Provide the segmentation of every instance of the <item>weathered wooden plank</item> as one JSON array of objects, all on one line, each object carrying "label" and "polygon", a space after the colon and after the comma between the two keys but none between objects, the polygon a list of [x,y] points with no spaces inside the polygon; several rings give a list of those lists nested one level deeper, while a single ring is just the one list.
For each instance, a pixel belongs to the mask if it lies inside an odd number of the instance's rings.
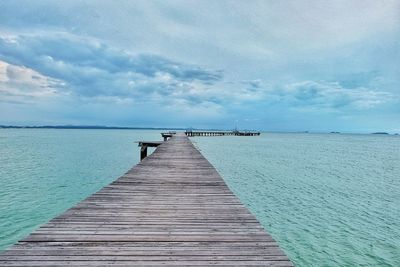
[{"label": "weathered wooden plank", "polygon": [[57,248],[53,249],[42,248],[24,249],[13,249],[6,252],[5,255],[10,256],[88,256],[95,256],[99,255],[108,256],[168,256],[172,255],[175,256],[187,256],[191,255],[202,256],[218,255],[225,256],[255,256],[259,255],[280,256],[285,256],[277,247],[275,247],[268,249],[261,249],[243,250],[243,248],[233,249],[229,248],[219,249],[212,249],[214,250],[207,249],[201,250],[195,247],[191,248],[180,248],[178,249],[169,247],[162,249],[154,247],[143,249],[139,247],[135,249],[126,249],[107,247],[85,247],[85,249],[76,249],[70,248],[62,250]]},{"label": "weathered wooden plank", "polygon": [[228,266],[293,266],[289,259],[253,216],[233,194],[213,167],[192,144],[186,136],[177,134],[158,146],[154,153],[146,158],[120,178],[41,227],[24,239],[0,255],[0,266],[130,266],[134,265],[157,266],[205,266],[209,265]]},{"label": "weathered wooden plank", "polygon": [[211,266],[251,266],[280,267],[293,267],[293,264],[289,261],[276,261],[272,260],[264,261],[228,261],[220,261],[214,260],[208,261],[204,261],[196,260],[192,261],[188,260],[174,261],[92,261],[45,261],[41,260],[37,261],[0,261],[0,266],[25,266],[29,267],[54,266],[95,266],[99,267],[106,266],[172,266]]},{"label": "weathered wooden plank", "polygon": [[145,248],[149,247],[154,248],[163,248],[167,247],[172,248],[190,248],[195,247],[200,249],[205,248],[209,249],[211,248],[238,247],[244,248],[255,247],[259,248],[276,247],[278,246],[276,242],[264,242],[266,241],[258,242],[224,242],[221,241],[217,242],[193,242],[195,241],[187,242],[123,242],[119,242],[115,241],[111,242],[79,242],[75,241],[69,242],[41,242],[41,243],[21,241],[11,248],[10,249],[16,248],[27,247],[33,248],[36,247],[44,247],[48,248],[57,247],[64,247],[62,248],[71,247],[115,247],[122,248],[129,247],[129,248],[133,247],[137,248],[138,247]]},{"label": "weathered wooden plank", "polygon": [[48,260],[51,261],[66,261],[70,260],[79,261],[103,261],[107,260],[112,261],[169,261],[186,260],[190,257],[190,261],[203,260],[233,260],[237,261],[252,260],[265,261],[269,260],[284,261],[287,259],[285,256],[279,255],[164,255],[166,256],[160,255],[54,255],[41,255],[37,256],[33,255],[6,255],[2,257],[2,260],[7,261],[16,261],[22,258],[23,260],[28,261]]},{"label": "weathered wooden plank", "polygon": [[173,242],[177,241],[186,242],[194,241],[199,242],[217,242],[219,241],[232,242],[240,241],[255,242],[263,241],[267,238],[263,235],[247,234],[242,235],[232,234],[231,236],[227,235],[203,235],[199,234],[195,235],[167,235],[169,234],[161,235],[122,235],[118,234],[102,235],[88,234],[90,235],[76,234],[62,235],[56,233],[49,235],[33,234],[24,239],[23,241],[29,242],[70,241],[84,241],[88,242],[99,241],[105,242],[103,241],[123,241],[127,242],[132,241],[144,241]]}]

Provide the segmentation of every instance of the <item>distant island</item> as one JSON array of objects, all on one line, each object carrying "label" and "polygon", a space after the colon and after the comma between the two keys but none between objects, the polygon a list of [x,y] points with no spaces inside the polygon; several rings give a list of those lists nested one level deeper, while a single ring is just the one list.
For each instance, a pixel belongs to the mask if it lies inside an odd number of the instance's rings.
[{"label": "distant island", "polygon": [[378,134],[387,135],[390,133],[384,132],[375,132],[371,134]]}]

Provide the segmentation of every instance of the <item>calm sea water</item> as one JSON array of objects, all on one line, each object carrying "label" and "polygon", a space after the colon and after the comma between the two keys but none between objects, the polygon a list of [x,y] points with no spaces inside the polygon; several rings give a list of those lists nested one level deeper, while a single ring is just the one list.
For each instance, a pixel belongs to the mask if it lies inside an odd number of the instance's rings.
[{"label": "calm sea water", "polygon": [[400,136],[325,134],[264,134],[259,137],[207,137],[194,139],[203,154],[215,166],[225,179],[232,190],[251,210],[294,262],[298,266],[400,266]]},{"label": "calm sea water", "polygon": [[[201,137],[192,139],[202,152],[224,177],[230,187],[250,209],[278,242],[297,266],[400,266],[400,136],[316,134],[275,134],[267,133],[257,137]],[[159,131],[109,130],[70,130],[0,129],[0,249],[3,249],[25,236],[35,228],[117,178],[138,162],[139,152],[135,140],[160,140]]]},{"label": "calm sea water", "polygon": [[159,131],[108,130],[32,129],[0,129],[0,250],[24,237],[39,225],[44,223],[114,180],[124,173],[139,161],[139,149],[133,141],[142,140],[159,140],[161,136]]}]

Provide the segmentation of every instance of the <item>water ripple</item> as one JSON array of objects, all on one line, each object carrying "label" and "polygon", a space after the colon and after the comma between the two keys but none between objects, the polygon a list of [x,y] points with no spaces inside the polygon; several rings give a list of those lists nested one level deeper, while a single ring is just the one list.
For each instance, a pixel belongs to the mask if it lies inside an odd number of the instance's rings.
[{"label": "water ripple", "polygon": [[257,217],[278,242],[297,266],[400,266],[400,138],[396,136],[313,134],[264,134],[259,137],[223,137],[194,138],[196,145],[201,148],[202,152],[219,171],[232,189]]},{"label": "water ripple", "polygon": [[3,249],[21,239],[39,226],[112,181],[122,174],[138,161],[139,152],[133,141],[140,140],[155,140],[160,139],[159,131],[102,130],[65,130],[43,129],[0,129],[0,250]]}]

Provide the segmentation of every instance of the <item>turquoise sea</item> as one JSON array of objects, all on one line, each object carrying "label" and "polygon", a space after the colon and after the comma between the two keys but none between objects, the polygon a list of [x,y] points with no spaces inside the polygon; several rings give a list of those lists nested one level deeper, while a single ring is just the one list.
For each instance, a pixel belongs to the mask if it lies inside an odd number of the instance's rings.
[{"label": "turquoise sea", "polygon": [[[223,176],[229,186],[257,217],[297,266],[400,266],[400,136],[372,135],[281,133],[264,133],[259,137],[198,137],[192,139],[194,143]],[[138,161],[139,153],[135,140],[161,140],[159,131],[124,130],[67,130],[45,129],[0,129],[0,251],[25,236],[39,225],[45,222],[117,178]]]}]

